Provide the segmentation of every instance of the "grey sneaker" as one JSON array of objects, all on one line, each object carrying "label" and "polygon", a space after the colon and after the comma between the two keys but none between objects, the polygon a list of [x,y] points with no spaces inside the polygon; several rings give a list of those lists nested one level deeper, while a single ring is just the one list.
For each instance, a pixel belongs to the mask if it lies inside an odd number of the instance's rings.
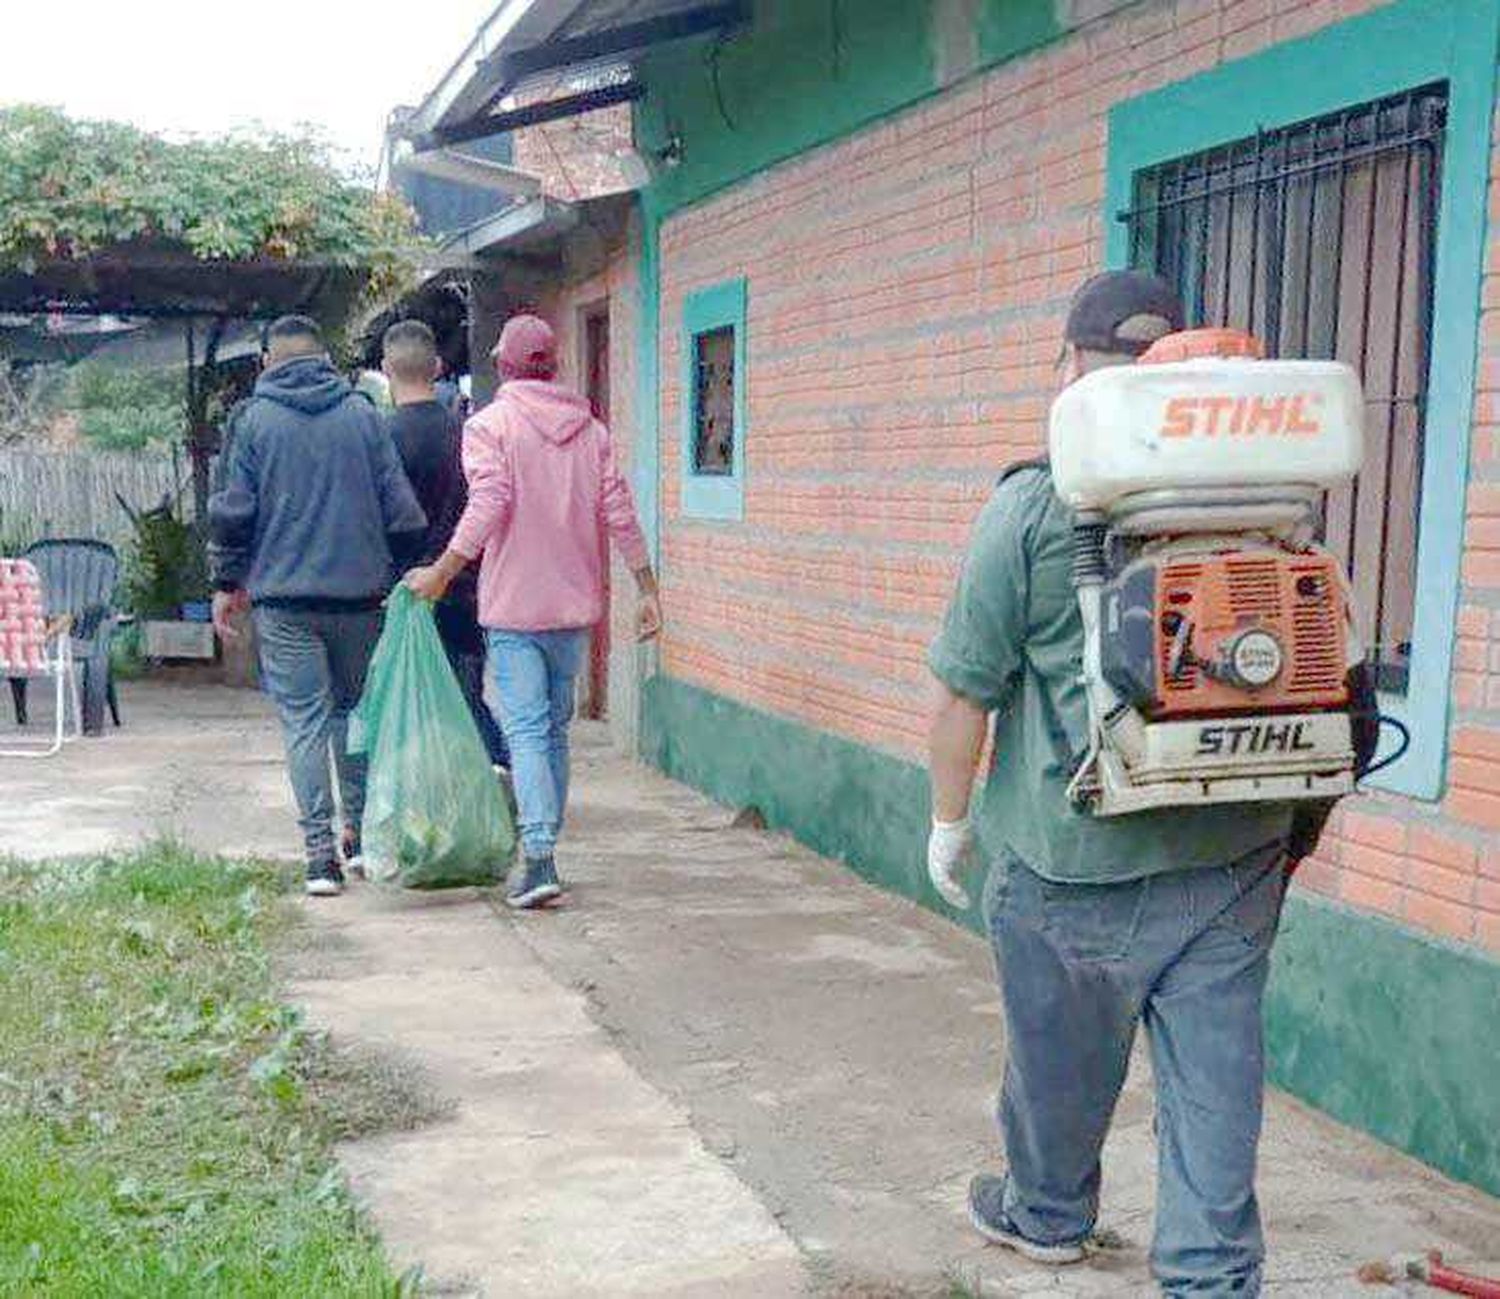
[{"label": "grey sneaker", "polygon": [[305,891],[308,896],[315,897],[337,896],[344,891],[345,879],[342,871],[336,861],[330,860],[322,863],[308,864],[305,877]]},{"label": "grey sneaker", "polygon": [[513,909],[532,909],[543,906],[561,896],[563,889],[557,875],[553,859],[550,857],[538,860],[524,859],[521,870],[513,873],[511,886],[506,896],[506,904]]},{"label": "grey sneaker", "polygon": [[1003,1208],[1006,1185],[1005,1177],[980,1174],[971,1179],[968,1194],[969,1218],[974,1227],[987,1241],[1012,1249],[1031,1261],[1052,1266],[1070,1265],[1083,1261],[1087,1255],[1084,1239],[1071,1242],[1047,1244],[1026,1238],[1020,1233]]}]

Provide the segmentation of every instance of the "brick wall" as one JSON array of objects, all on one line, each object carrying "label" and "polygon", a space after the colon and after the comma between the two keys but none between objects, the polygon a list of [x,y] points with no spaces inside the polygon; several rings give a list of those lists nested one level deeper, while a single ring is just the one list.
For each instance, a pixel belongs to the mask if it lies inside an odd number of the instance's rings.
[{"label": "brick wall", "polygon": [[[661,442],[668,673],[719,694],[920,761],[927,685],[922,656],[951,589],[968,529],[1000,466],[1040,448],[1066,297],[1102,261],[1107,109],[1114,103],[1377,6],[1371,0],[1145,0],[1036,55],[1018,60],[854,136],[766,173],[670,219],[662,230]],[[1485,293],[1483,380],[1477,405],[1448,796],[1440,807],[1375,795],[1349,800],[1300,883],[1428,932],[1500,950],[1500,415],[1500,242],[1495,243]],[[746,520],[743,524],[693,522],[681,514],[680,318],[687,292],[741,274],[750,281]],[[1494,184],[1490,211],[1500,215],[1500,179]]]},{"label": "brick wall", "polygon": [[[623,157],[632,140],[630,105],[620,105],[519,130],[513,134],[513,166],[540,177],[545,194],[574,202],[630,189],[624,174]],[[557,92],[549,89],[524,97],[522,103],[549,99]]]}]

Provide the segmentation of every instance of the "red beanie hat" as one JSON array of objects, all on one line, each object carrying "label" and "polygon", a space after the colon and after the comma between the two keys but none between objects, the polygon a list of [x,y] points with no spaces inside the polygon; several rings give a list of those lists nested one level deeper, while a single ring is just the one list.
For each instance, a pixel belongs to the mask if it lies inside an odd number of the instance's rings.
[{"label": "red beanie hat", "polygon": [[545,321],[535,315],[519,314],[508,320],[492,353],[502,371],[514,378],[551,378],[556,372],[557,345],[554,331]]}]

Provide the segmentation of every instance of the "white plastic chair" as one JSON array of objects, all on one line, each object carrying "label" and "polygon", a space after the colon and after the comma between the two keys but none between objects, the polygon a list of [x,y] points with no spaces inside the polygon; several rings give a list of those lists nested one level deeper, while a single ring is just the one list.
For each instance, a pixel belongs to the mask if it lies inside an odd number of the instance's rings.
[{"label": "white plastic chair", "polygon": [[25,560],[0,559],[0,678],[51,680],[55,687],[54,729],[51,739],[0,750],[0,757],[51,757],[60,751],[64,743],[82,735],[82,718],[77,675],[72,653],[70,628],[65,621],[49,631],[40,576],[35,566]]}]

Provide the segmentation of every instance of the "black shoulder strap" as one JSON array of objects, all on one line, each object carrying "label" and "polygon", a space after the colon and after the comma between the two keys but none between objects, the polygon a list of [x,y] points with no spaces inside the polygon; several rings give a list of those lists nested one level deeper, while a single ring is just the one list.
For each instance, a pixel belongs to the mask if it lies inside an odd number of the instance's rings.
[{"label": "black shoulder strap", "polygon": [[1040,470],[1050,473],[1050,460],[1046,455],[1012,463],[1003,470],[996,482],[997,487],[1003,484],[1011,477],[1024,471],[1033,470]]}]

